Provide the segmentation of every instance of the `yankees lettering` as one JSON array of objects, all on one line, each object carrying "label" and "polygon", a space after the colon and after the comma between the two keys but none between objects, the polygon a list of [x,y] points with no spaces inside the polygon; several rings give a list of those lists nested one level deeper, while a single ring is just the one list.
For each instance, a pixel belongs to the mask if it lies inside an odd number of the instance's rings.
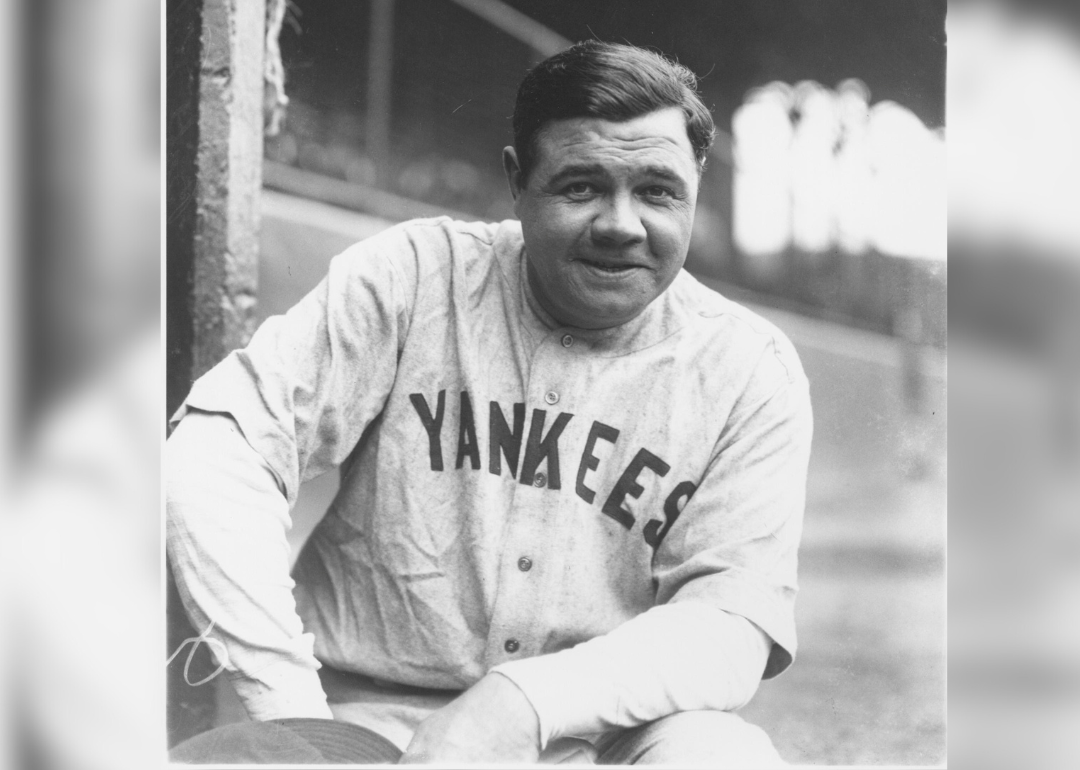
[{"label": "yankees lettering", "polygon": [[[548,433],[542,437],[547,410],[533,409],[520,483],[535,486],[535,470],[545,461],[547,472],[545,487],[552,490],[561,490],[559,441],[574,414],[558,413]],[[660,478],[667,477],[671,466],[649,450],[641,448],[617,478],[600,511],[630,530],[635,526],[634,515],[621,506],[627,495],[640,498],[644,490],[639,481],[642,471],[647,468]],[[515,478],[523,437],[525,403],[512,404],[514,429],[510,430],[500,403],[491,400],[489,416],[489,473],[502,476],[501,458],[505,455],[511,480]],[[431,471],[443,471],[442,432],[445,413],[446,390],[439,390],[434,417],[425,395],[413,392],[409,397],[428,436]],[[585,485],[586,473],[598,469],[599,459],[593,453],[598,438],[614,444],[619,440],[620,430],[594,420],[580,455],[576,479],[576,494],[587,503],[593,503],[596,492]],[[644,528],[645,541],[655,549],[697,488],[693,481],[683,481],[675,485],[663,504],[664,519],[651,519]],[[473,470],[482,468],[471,398],[464,389],[460,395],[460,403],[456,468],[461,470],[467,457]]]}]

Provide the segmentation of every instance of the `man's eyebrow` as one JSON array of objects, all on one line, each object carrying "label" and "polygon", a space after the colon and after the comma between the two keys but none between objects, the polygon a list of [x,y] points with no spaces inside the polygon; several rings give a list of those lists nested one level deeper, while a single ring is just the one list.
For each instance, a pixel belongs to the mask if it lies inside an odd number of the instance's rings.
[{"label": "man's eyebrow", "polygon": [[549,180],[549,184],[556,185],[570,177],[604,175],[605,172],[602,166],[598,164],[573,164],[563,168]]},{"label": "man's eyebrow", "polygon": [[649,165],[641,169],[641,174],[644,176],[662,179],[673,183],[686,185],[687,181],[683,176],[668,168],[661,166]]},{"label": "man's eyebrow", "polygon": [[[607,170],[600,164],[572,164],[559,170],[547,183],[554,186],[570,178],[581,176],[607,176]],[[636,170],[636,175],[664,180],[672,183],[685,185],[689,182],[681,175],[669,168],[650,164]]]}]

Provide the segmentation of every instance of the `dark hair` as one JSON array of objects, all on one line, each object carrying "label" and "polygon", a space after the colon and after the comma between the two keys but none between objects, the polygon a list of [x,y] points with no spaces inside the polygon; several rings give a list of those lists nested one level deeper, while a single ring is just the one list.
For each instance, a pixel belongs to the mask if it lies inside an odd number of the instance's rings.
[{"label": "dark hair", "polygon": [[527,178],[535,160],[537,135],[548,122],[571,118],[589,117],[622,122],[668,107],[681,108],[686,118],[687,132],[699,168],[703,169],[715,132],[713,118],[696,93],[697,78],[689,69],[654,52],[633,46],[589,40],[578,43],[538,64],[529,71],[518,89],[513,118],[514,144],[523,176]]}]

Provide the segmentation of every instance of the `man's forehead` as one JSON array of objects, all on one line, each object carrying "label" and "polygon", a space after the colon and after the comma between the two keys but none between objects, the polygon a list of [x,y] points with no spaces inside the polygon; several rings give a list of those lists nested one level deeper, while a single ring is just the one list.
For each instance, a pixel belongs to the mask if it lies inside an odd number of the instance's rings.
[{"label": "man's forehead", "polygon": [[612,121],[600,118],[581,117],[553,121],[545,125],[538,134],[539,160],[547,165],[561,166],[576,163],[589,158],[600,161],[631,163],[658,163],[697,168],[697,163],[688,137],[685,114],[677,108],[668,108],[624,121]]}]

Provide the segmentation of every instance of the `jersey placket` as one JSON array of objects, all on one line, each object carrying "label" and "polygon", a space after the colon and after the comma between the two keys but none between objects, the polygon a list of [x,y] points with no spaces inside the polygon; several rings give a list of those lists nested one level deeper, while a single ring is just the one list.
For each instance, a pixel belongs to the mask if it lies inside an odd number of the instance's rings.
[{"label": "jersey placket", "polygon": [[[572,427],[573,418],[562,417],[563,426],[559,427],[560,415],[571,414],[569,393],[574,392],[573,379],[579,367],[575,366],[575,338],[563,330],[548,334],[533,354],[526,386],[526,413],[515,493],[503,542],[498,587],[485,653],[486,668],[540,654],[548,634],[540,621],[548,582],[561,574],[564,557],[560,544],[566,535],[559,523],[560,513],[569,503],[565,494],[573,460],[566,451],[566,434]],[[549,437],[552,430],[561,430],[558,440],[558,468],[553,467],[552,456],[542,459],[531,473],[527,461],[529,433],[540,427],[537,410],[544,412],[542,431],[536,440]]]}]

